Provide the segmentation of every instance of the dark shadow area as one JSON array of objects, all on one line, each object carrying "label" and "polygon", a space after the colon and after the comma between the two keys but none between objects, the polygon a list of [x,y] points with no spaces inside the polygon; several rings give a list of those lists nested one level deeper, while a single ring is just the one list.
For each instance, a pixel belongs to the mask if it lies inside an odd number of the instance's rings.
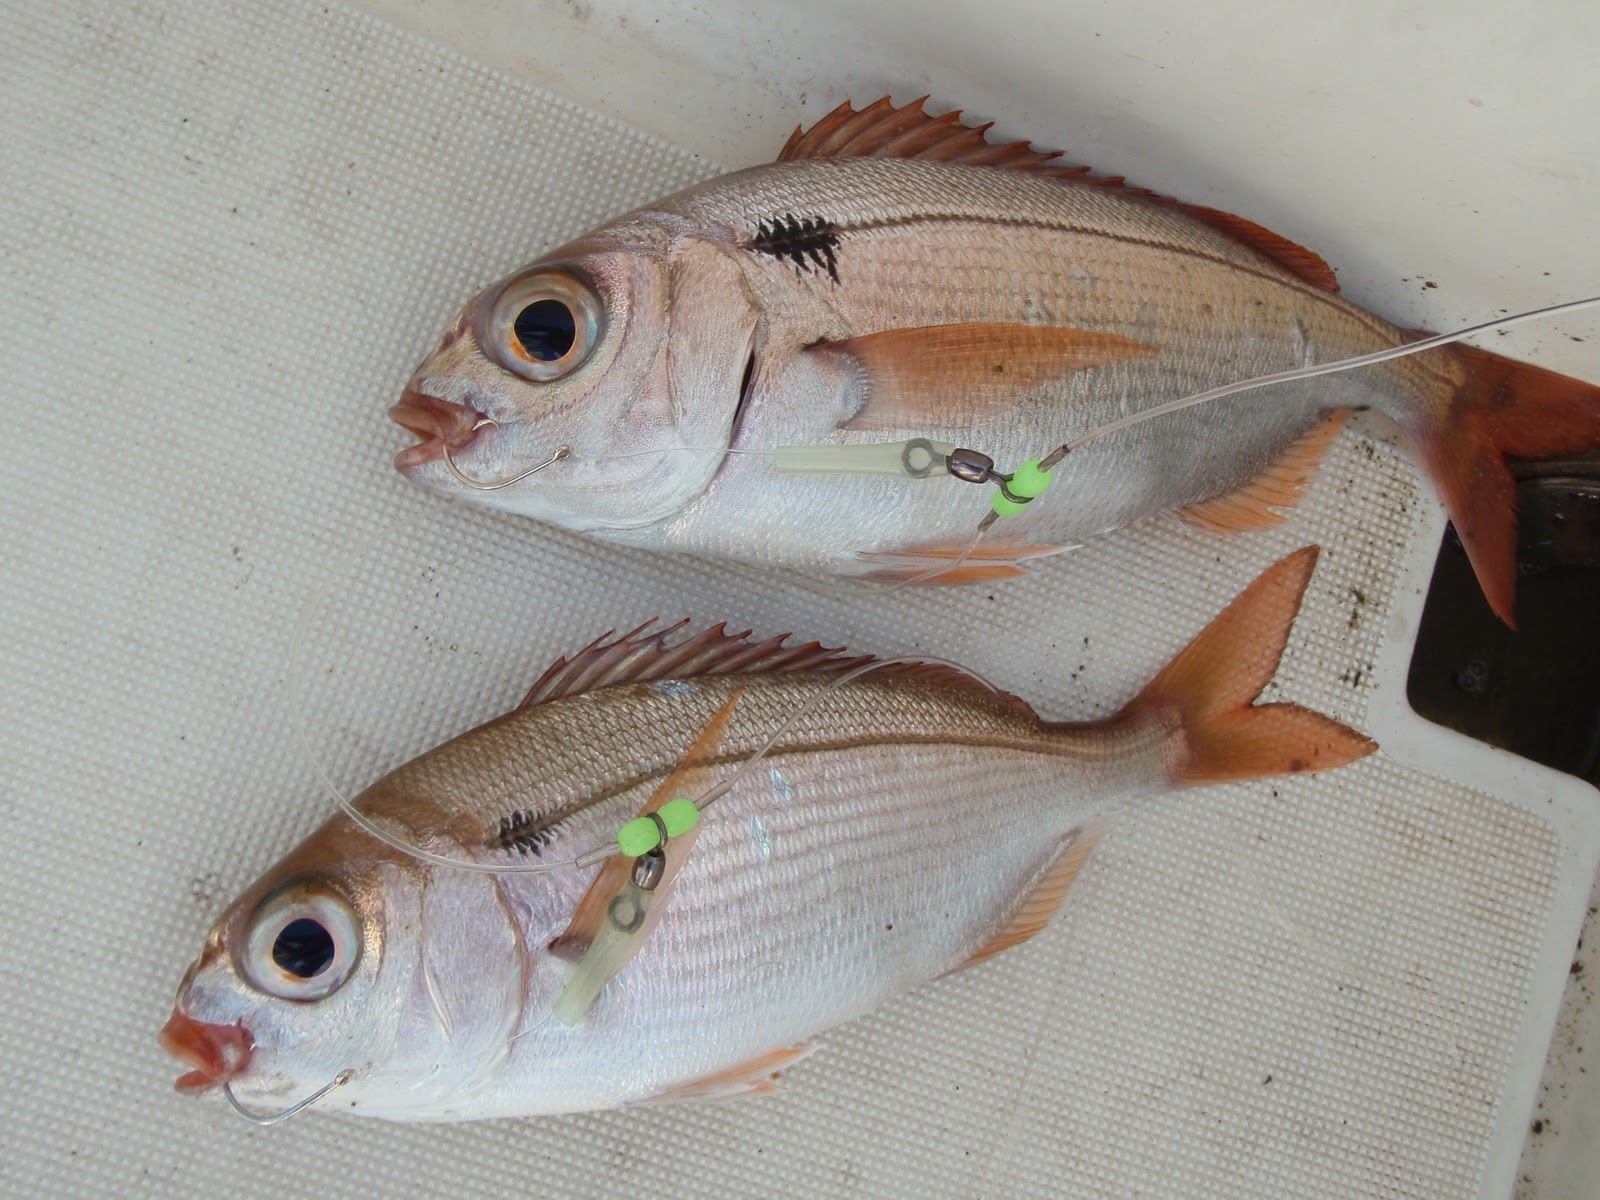
[{"label": "dark shadow area", "polygon": [[1433,575],[1408,678],[1408,701],[1422,717],[1519,755],[1600,784],[1600,458],[1516,465],[1520,494],[1517,609],[1518,633],[1505,628],[1488,608],[1453,529],[1447,531]]}]

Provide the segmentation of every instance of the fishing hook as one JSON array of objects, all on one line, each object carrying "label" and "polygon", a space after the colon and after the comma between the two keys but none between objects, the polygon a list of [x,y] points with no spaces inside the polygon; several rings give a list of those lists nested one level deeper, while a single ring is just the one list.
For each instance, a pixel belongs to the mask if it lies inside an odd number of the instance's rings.
[{"label": "fishing hook", "polygon": [[[452,457],[448,437],[441,440],[442,459],[447,468],[459,482],[476,490],[489,491],[502,489],[519,482],[543,470],[554,463],[568,458],[572,452],[571,446],[565,444],[558,446],[551,456],[544,461],[513,477],[499,482],[487,483],[469,477],[458,468]],[[498,428],[498,422],[484,416],[471,427],[473,433],[486,426]]]},{"label": "fishing hook", "polygon": [[335,1089],[347,1083],[353,1077],[354,1071],[348,1068],[336,1075],[334,1079],[295,1104],[281,1111],[267,1115],[250,1112],[235,1096],[229,1082],[224,1082],[222,1087],[225,1097],[239,1116],[253,1124],[262,1127],[276,1125],[296,1115]]}]

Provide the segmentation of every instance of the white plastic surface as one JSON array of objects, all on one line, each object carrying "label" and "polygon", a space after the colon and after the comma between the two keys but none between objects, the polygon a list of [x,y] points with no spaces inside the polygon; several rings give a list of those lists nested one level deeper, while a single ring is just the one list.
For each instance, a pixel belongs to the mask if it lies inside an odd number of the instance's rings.
[{"label": "white plastic surface", "polygon": [[[965,1196],[1505,1196],[1600,848],[1600,805],[1585,786],[1421,724],[1403,708],[1403,667],[1442,519],[1399,452],[1359,428],[1341,437],[1306,503],[1278,530],[1229,540],[1158,520],[1045,564],[1014,586],[889,592],[625,552],[417,493],[387,466],[406,438],[381,413],[459,302],[479,285],[599,219],[712,171],[712,166],[336,4],[170,2],[152,6],[10,4],[0,62],[0,359],[5,365],[0,815],[6,866],[0,901],[0,1194],[225,1194]],[[350,785],[508,707],[555,656],[659,612],[821,637],[863,650],[953,656],[1060,717],[1090,717],[1119,703],[1259,569],[1307,540],[1326,549],[1273,696],[1295,698],[1376,733],[1386,752],[1329,777],[1210,789],[1148,808],[1107,837],[1051,928],[1031,942],[832,1034],[770,1100],[447,1128],[385,1126],[316,1112],[266,1131],[169,1090],[179,1068],[152,1044],[182,971],[226,901],[327,812],[308,766],[289,748],[296,693],[335,773]]]}]

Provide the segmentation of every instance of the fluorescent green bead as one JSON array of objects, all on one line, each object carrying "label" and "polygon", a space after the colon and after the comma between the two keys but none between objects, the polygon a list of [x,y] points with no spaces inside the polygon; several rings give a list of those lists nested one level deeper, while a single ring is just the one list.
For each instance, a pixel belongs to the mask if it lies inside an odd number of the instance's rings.
[{"label": "fluorescent green bead", "polygon": [[[1004,491],[997,491],[992,498],[992,508],[997,515],[1003,517],[1015,516],[1025,511],[1029,501],[1047,490],[1051,482],[1050,472],[1040,467],[1038,459],[1022,463],[1007,483]],[[1016,498],[1006,495],[1007,490]]]},{"label": "fluorescent green bead", "polygon": [[644,855],[659,846],[661,840],[658,825],[648,817],[640,817],[629,822],[618,831],[617,840],[619,847],[624,854],[636,858]]},{"label": "fluorescent green bead", "polygon": [[992,497],[992,509],[998,516],[1007,517],[1018,515],[1026,509],[1026,501],[1019,501],[1008,498],[1004,493],[997,490]]},{"label": "fluorescent green bead", "polygon": [[1007,486],[1014,495],[1027,499],[1036,497],[1044,493],[1050,485],[1052,476],[1049,471],[1041,469],[1038,459],[1026,461],[1018,468]]},{"label": "fluorescent green bead", "polygon": [[658,813],[670,837],[676,837],[693,829],[698,822],[699,811],[692,799],[685,797],[678,797],[668,801],[659,808]]}]

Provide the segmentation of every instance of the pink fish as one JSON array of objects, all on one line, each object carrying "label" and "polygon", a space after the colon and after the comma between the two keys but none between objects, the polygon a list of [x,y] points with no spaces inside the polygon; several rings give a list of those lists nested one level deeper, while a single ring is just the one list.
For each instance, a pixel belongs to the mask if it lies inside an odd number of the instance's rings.
[{"label": "pink fish", "polygon": [[574,1022],[556,1018],[558,1003],[634,863],[619,853],[597,867],[495,876],[422,861],[374,838],[338,814],[247,889],[213,928],[183,982],[161,1043],[186,1065],[180,1091],[229,1086],[244,1102],[281,1111],[342,1077],[336,1111],[401,1120],[451,1120],[594,1109],[655,1100],[758,1093],[820,1033],[928,981],[1017,944],[1042,928],[1116,814],[1206,782],[1335,769],[1374,750],[1367,737],[1295,704],[1254,702],[1274,672],[1317,555],[1313,547],[1272,566],[1113,718],[1090,724],[1057,724],[956,670],[923,665],[888,668],[833,686],[860,661],[817,646],[754,641],[715,628],[682,640],[640,631],[558,661],[515,711],[446,743],[380,779],[354,803],[387,831],[446,858],[493,865],[572,862],[669,797],[702,795],[778,734],[765,757],[665,851],[673,881],[654,928]]},{"label": "pink fish", "polygon": [[[1165,199],[1017,144],[995,145],[957,118],[881,101],[858,112],[847,104],[788,142],[777,162],[713,179],[604,225],[487,290],[465,307],[390,415],[421,438],[395,464],[415,483],[626,544],[837,574],[907,579],[949,563],[987,510],[992,491],[954,480],[778,472],[771,451],[778,446],[850,446],[922,438],[986,453],[1005,471],[1129,412],[1259,374],[1347,358],[1414,340],[1416,336],[1340,298],[1334,274],[1317,255],[1238,216]],[[948,582],[1020,574],[1025,560],[1174,509],[1209,529],[1234,531],[1281,521],[1350,411],[1374,408],[1397,422],[1455,522],[1490,604],[1510,623],[1514,604],[1515,484],[1506,462],[1600,448],[1600,388],[1466,346],[1453,346],[1354,371],[1241,395],[1128,428],[1061,462],[1048,494],[999,528]]]}]

